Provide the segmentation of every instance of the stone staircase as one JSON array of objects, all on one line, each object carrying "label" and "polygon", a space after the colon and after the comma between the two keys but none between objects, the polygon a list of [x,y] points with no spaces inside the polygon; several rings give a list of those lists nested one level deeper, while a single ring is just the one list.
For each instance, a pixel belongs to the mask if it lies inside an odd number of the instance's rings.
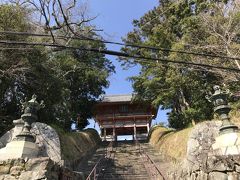
[{"label": "stone staircase", "polygon": [[[97,179],[100,180],[152,180],[150,179],[159,180],[165,180],[161,177],[150,178],[149,173],[149,168],[146,166],[148,163],[144,161],[139,151],[139,147],[132,141],[121,141],[119,142],[115,142],[111,153],[111,159],[103,161],[102,165],[97,173]],[[103,142],[93,155],[85,158],[79,165],[77,168],[77,171],[84,172],[86,178],[87,177],[100,158],[104,156],[106,152],[106,148],[109,143]],[[160,155],[147,143],[141,141],[140,145],[142,150],[146,152],[151,159],[154,160],[155,165],[157,165],[160,170],[162,175],[166,177],[164,173],[167,169],[167,165],[162,159]],[[150,170],[155,168],[150,167]]]},{"label": "stone staircase", "polygon": [[[158,178],[159,180],[167,180],[166,177],[167,177],[167,173],[169,169],[172,165],[169,160],[170,159],[166,160],[168,159],[154,149],[151,145],[148,144],[150,143],[141,143],[141,149],[143,149],[154,162],[156,166],[157,166],[161,173],[162,177],[163,178]],[[164,178],[165,176],[165,179]]]},{"label": "stone staircase", "polygon": [[136,180],[140,179],[145,180],[149,179],[149,177],[146,168],[145,168],[139,155],[139,150],[138,150],[133,142],[129,142],[125,141],[127,142],[119,142],[115,143],[113,150],[114,155],[112,160],[101,175],[100,175],[98,179],[101,180]]},{"label": "stone staircase", "polygon": [[96,151],[91,154],[92,155],[87,156],[83,159],[81,161],[78,165],[74,170],[79,172],[83,172],[86,178],[88,176],[96,164],[99,160],[100,158],[104,157],[104,156],[106,153],[106,149],[109,144],[109,142],[103,142],[99,145],[98,149],[94,150]]}]

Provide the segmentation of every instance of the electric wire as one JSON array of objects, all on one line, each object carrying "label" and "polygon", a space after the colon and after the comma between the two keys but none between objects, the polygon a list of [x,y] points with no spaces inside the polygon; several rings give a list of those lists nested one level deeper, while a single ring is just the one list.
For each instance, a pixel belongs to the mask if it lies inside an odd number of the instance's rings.
[{"label": "electric wire", "polygon": [[127,53],[109,50],[99,48],[99,49],[92,48],[88,48],[78,47],[68,46],[56,44],[44,43],[28,42],[10,41],[0,40],[0,44],[11,45],[16,45],[35,46],[42,46],[60,48],[65,49],[69,49],[78,50],[87,51],[104,54],[110,55],[123,57],[130,58],[141,59],[148,60],[147,62],[151,61],[154,62],[172,63],[177,64],[191,65],[196,66],[210,68],[220,69],[225,70],[234,71],[239,73],[240,71],[239,69],[227,67],[218,66],[205,64],[190,62],[174,60],[172,60],[161,58],[156,58],[143,56],[135,55],[131,55]]},{"label": "electric wire", "polygon": [[[96,41],[107,44],[111,44],[129,47],[131,47],[143,49],[147,49],[157,51],[170,52],[183,54],[187,54],[191,55],[208,57],[217,58],[221,58],[229,60],[236,60],[240,61],[240,57],[222,56],[220,55],[203,53],[187,51],[182,50],[178,50],[163,48],[156,47],[150,46],[146,46],[134,44],[117,42],[112,41],[108,41],[94,38],[88,37],[81,35],[78,37],[63,36],[59,35],[55,35],[55,38],[62,39],[69,38],[81,40],[90,41]],[[29,36],[44,37],[51,37],[53,36],[47,34],[43,34],[24,32],[20,32],[4,31],[0,31],[0,34],[19,35]]]}]

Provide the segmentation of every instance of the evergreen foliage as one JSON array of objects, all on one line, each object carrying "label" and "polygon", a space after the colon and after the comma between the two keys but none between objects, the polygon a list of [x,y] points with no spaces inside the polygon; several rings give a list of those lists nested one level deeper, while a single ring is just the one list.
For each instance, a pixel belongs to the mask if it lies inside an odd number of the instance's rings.
[{"label": "evergreen foliage", "polygon": [[[134,28],[124,39],[125,43],[133,44],[178,50],[225,56],[240,56],[239,50],[240,46],[238,39],[240,30],[240,15],[239,17],[240,4],[236,1],[219,1],[184,0],[178,1],[160,0],[159,5],[139,19],[133,21]],[[169,114],[169,125],[174,128],[180,129],[189,126],[194,121],[198,122],[203,120],[212,119],[213,115],[213,109],[209,103],[205,99],[206,92],[211,91],[213,85],[217,84],[231,89],[233,93],[239,90],[239,73],[193,66],[179,65],[169,63],[149,62],[133,59],[121,58],[123,66],[127,67],[139,63],[141,66],[141,71],[139,76],[129,78],[133,83],[133,88],[137,94],[137,98],[142,100],[149,101],[156,107],[160,106],[164,109],[169,109],[173,110]],[[133,54],[138,54],[150,57],[166,58],[170,60],[193,62],[220,66],[240,68],[238,61],[231,60],[227,59],[202,56],[165,51],[134,48],[126,45],[121,51]]]},{"label": "evergreen foliage", "polygon": [[[81,120],[81,124],[80,128],[82,129],[88,125],[87,119],[92,117],[92,108],[96,101],[104,92],[104,88],[108,87],[109,83],[107,77],[114,72],[114,67],[110,61],[102,54],[72,50],[55,49],[32,46],[16,45],[1,45],[0,58],[0,135],[12,127],[12,120],[19,118],[21,114],[20,101],[25,99],[25,97],[30,98],[32,94],[36,94],[40,100],[44,100],[46,105],[44,109],[40,110],[39,117],[41,122],[62,125],[66,130],[70,128],[70,122],[71,118],[76,119],[78,114],[80,114]],[[0,31],[10,31],[31,32],[40,31],[31,23],[34,19],[29,20],[31,17],[31,9],[24,8],[17,5],[2,5],[0,7]],[[5,40],[35,42],[49,41],[49,38],[36,38],[29,36],[1,35],[0,39]],[[68,44],[78,47],[86,47],[105,48],[105,44],[98,42],[82,41],[70,40]],[[95,37],[96,35],[93,31],[86,34],[90,37]],[[61,30],[54,32],[61,36]],[[88,28],[87,26],[82,28]]]}]

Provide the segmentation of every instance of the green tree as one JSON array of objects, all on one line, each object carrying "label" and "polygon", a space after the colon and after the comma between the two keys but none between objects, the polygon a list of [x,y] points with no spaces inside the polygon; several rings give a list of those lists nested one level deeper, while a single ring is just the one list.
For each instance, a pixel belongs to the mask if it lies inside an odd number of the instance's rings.
[{"label": "green tree", "polygon": [[[48,65],[56,72],[56,76],[60,79],[64,85],[64,89],[63,90],[65,95],[63,101],[68,108],[69,112],[75,120],[80,113],[81,119],[81,124],[80,128],[84,128],[88,123],[87,119],[92,117],[92,107],[94,106],[100,95],[104,93],[103,88],[107,88],[110,82],[106,79],[110,74],[114,72],[114,67],[112,64],[103,54],[77,50],[64,50],[60,52],[54,53],[50,61],[48,61]],[[105,49],[105,45],[97,41],[77,41],[75,40],[70,43],[71,46],[82,48],[86,47],[99,48]],[[90,34],[92,37],[96,34],[92,33]]]},{"label": "green tree", "polygon": [[[11,127],[11,123],[12,119],[18,117],[20,109],[18,105],[21,98],[22,94],[18,89],[22,89],[22,84],[18,83],[23,77],[22,75],[26,73],[30,68],[28,59],[25,53],[27,51],[21,51],[20,49],[21,47],[18,48],[14,46],[1,46],[0,57],[1,57],[0,64],[0,84],[1,82],[0,91],[0,114],[2,122],[1,127],[2,132],[0,134],[7,128]],[[26,31],[30,30],[30,26],[28,23],[27,12],[21,8],[16,6],[6,5],[0,5],[0,31],[8,31],[12,30],[17,31]],[[0,39],[19,40],[26,40],[28,37],[20,37],[4,35],[1,35]]]},{"label": "green tree", "polygon": [[[238,4],[233,1],[174,1],[160,0],[158,6],[144,15],[140,20],[133,20],[134,30],[128,34],[124,41],[130,43],[169,49],[206,53],[214,55],[230,55],[237,56],[237,50],[232,53],[235,48],[239,48],[239,44],[236,40],[238,36],[239,27],[239,9]],[[223,85],[232,89],[239,87],[239,74],[235,72],[231,72],[218,69],[211,69],[203,67],[191,66],[177,64],[154,62],[150,61],[148,62],[137,59],[122,59],[124,65],[134,64],[138,63],[142,66],[140,75],[129,78],[133,83],[134,90],[136,91],[138,99],[147,100],[157,107],[161,105],[163,109],[173,109],[169,114],[169,123],[171,127],[178,128],[183,128],[189,125],[193,120],[198,122],[204,120],[213,118],[213,111],[210,104],[205,99],[206,92],[211,91],[211,87],[215,84]],[[234,67],[238,68],[238,62],[222,58],[212,58],[187,54],[182,54],[169,51],[162,51],[134,48],[127,46],[121,50],[133,54],[139,54],[150,57],[166,58],[170,60],[191,62],[207,64],[228,67]],[[215,29],[211,26],[213,22]],[[225,42],[229,42],[227,46]]]},{"label": "green tree", "polygon": [[[61,49],[40,47],[19,45],[1,45],[0,58],[0,118],[1,122],[0,131],[0,135],[12,126],[12,120],[19,118],[21,114],[20,103],[25,97],[29,98],[35,93],[39,98],[45,102],[46,106],[38,113],[41,122],[58,124],[70,129],[70,118],[76,118],[77,114],[81,114],[82,122],[81,128],[84,128],[88,123],[87,119],[92,116],[92,108],[99,96],[104,93],[103,89],[109,86],[107,78],[110,74],[114,72],[114,68],[110,61],[103,55],[77,50]],[[18,5],[0,5],[0,31],[10,31],[33,32],[38,28],[33,25],[31,17],[32,10]],[[1,35],[0,39],[4,40],[32,42],[48,42],[52,39],[46,38],[36,38],[31,36]],[[86,47],[105,48],[104,44],[97,42],[69,40],[61,40],[57,43],[63,43],[78,47]],[[91,31],[86,31],[88,36],[93,37],[97,35]],[[54,34],[64,34],[60,28],[58,31],[54,31]],[[87,25],[85,28],[88,29]]]}]

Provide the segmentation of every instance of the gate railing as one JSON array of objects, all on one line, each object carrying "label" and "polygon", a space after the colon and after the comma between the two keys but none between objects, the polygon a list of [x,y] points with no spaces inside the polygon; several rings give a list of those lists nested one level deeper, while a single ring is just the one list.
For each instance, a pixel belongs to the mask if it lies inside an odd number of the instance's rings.
[{"label": "gate railing", "polygon": [[145,168],[146,168],[148,173],[152,180],[153,179],[155,180],[158,179],[158,177],[160,177],[164,180],[166,180],[158,167],[152,159],[147,153],[141,146],[138,140],[136,139],[135,141],[136,149],[139,151],[140,155],[141,156],[144,163]]},{"label": "gate railing", "polygon": [[97,180],[99,174],[102,170],[105,163],[106,166],[105,161],[110,159],[112,155],[113,149],[113,142],[111,141],[107,147],[105,153],[103,157],[101,157],[95,165],[90,173],[86,179],[87,180]]}]

